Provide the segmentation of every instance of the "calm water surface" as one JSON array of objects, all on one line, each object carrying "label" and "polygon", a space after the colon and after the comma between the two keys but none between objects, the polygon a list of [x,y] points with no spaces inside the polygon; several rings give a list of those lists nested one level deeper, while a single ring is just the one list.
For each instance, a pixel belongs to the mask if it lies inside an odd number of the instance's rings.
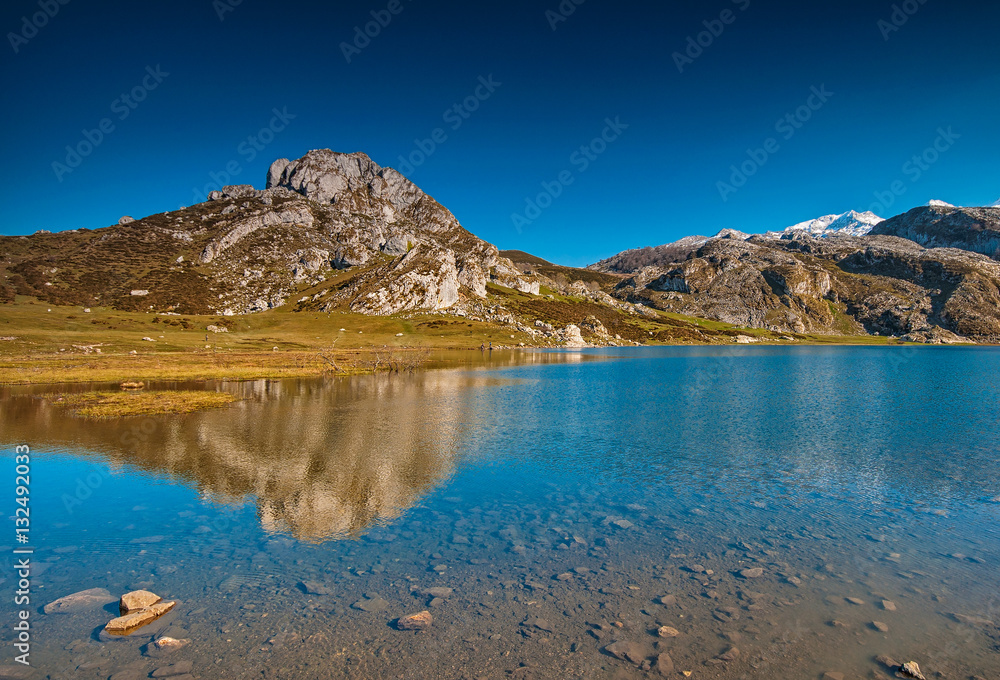
[{"label": "calm water surface", "polygon": [[[198,678],[616,678],[651,677],[817,679],[829,672],[852,678],[892,677],[877,655],[918,662],[928,678],[1000,678],[1000,573],[999,350],[973,348],[666,348],[496,356],[494,367],[346,379],[213,385],[243,399],[229,409],[184,416],[97,423],[71,418],[34,389],[8,389],[0,402],[0,441],[12,487],[14,444],[32,445],[33,665],[39,678],[144,678],[165,664],[189,660]],[[140,587],[180,602],[173,612],[129,638],[103,639],[99,632],[117,606],[43,615],[44,604],[86,588],[106,588],[115,596]],[[162,633],[193,642],[166,658],[151,658],[147,643]],[[396,618],[428,609],[435,619],[428,632],[397,631]],[[11,662],[11,627],[4,623],[4,665]],[[0,588],[13,592],[12,570],[5,571]],[[660,638],[660,626],[676,628],[679,637]]]}]

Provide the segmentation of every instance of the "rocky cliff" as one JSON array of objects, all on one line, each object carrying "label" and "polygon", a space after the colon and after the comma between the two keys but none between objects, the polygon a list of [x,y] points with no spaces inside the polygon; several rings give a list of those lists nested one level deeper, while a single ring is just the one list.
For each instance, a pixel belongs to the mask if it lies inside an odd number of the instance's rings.
[{"label": "rocky cliff", "polygon": [[936,202],[929,206],[920,207],[882,222],[874,227],[870,234],[896,236],[910,240],[930,248],[957,248],[983,254],[1000,261],[1000,208],[995,207],[975,208],[961,208]]},{"label": "rocky cliff", "polygon": [[670,264],[643,268],[621,282],[614,291],[616,298],[665,310],[744,326],[781,332],[891,335],[922,342],[1000,341],[1000,263],[980,254],[953,248],[926,248],[913,241],[891,236],[840,236],[820,239],[804,233],[793,238],[778,239],[756,236],[746,239],[714,238]]},{"label": "rocky cliff", "polygon": [[266,188],[259,191],[248,185],[231,186],[212,193],[206,203],[105,228],[0,239],[3,274],[0,299],[11,299],[14,294],[32,295],[54,304],[100,305],[127,310],[175,311],[182,313],[247,314],[290,304],[328,311],[339,308],[377,316],[413,310],[446,310],[465,300],[484,299],[490,281],[529,294],[538,294],[538,282],[520,272],[491,245],[466,231],[449,211],[392,168],[381,168],[363,153],[344,154],[318,149],[297,160],[279,159],[269,169]]}]

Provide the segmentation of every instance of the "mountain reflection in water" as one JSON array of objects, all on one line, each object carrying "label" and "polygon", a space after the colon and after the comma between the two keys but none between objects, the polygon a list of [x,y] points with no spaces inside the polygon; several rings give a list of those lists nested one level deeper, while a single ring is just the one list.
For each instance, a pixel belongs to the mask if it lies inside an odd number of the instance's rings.
[{"label": "mountain reflection in water", "polygon": [[225,385],[242,400],[230,407],[181,417],[133,418],[104,423],[75,418],[43,398],[23,395],[0,401],[6,439],[34,442],[34,447],[69,447],[86,456],[100,457],[113,466],[122,465],[171,476],[197,488],[204,498],[225,504],[253,501],[265,531],[289,533],[299,540],[313,542],[356,536],[367,528],[394,519],[452,474],[457,443],[490,414],[474,409],[476,387],[501,386],[510,382],[452,371],[431,371],[414,375],[366,377],[320,381],[255,381]]}]

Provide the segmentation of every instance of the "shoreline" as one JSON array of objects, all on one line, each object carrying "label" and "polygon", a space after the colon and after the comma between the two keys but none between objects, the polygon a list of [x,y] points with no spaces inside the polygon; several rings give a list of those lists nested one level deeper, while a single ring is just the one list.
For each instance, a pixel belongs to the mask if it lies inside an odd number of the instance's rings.
[{"label": "shoreline", "polygon": [[787,334],[662,313],[653,318],[627,317],[632,325],[620,327],[626,338],[589,331],[581,337],[586,346],[566,346],[566,338],[556,333],[541,334],[534,328],[505,326],[477,318],[468,318],[442,313],[421,313],[403,316],[375,317],[346,312],[324,314],[296,313],[280,309],[249,316],[229,317],[168,315],[149,312],[124,312],[106,308],[48,307],[30,299],[0,306],[0,386],[30,385],[109,384],[129,381],[156,382],[246,381],[415,371],[431,363],[436,367],[463,366],[485,346],[494,346],[494,352],[652,347],[855,346],[915,346],[886,336]]},{"label": "shoreline", "polygon": [[[249,381],[373,375],[381,373],[406,373],[422,370],[462,368],[485,354],[479,348],[439,347],[374,347],[321,355],[315,352],[246,352],[221,354],[157,353],[138,355],[120,354],[19,356],[0,358],[0,387],[29,387],[72,385],[97,385],[116,386],[123,382],[168,383],[242,382]],[[507,353],[530,352],[560,353],[599,350],[631,350],[690,347],[743,349],[757,347],[853,347],[898,348],[998,347],[979,344],[937,345],[895,342],[887,338],[885,342],[853,342],[838,337],[829,341],[793,342],[761,342],[750,344],[683,343],[638,345],[591,345],[576,347],[543,345],[499,346],[485,352],[486,356],[500,356]]]}]

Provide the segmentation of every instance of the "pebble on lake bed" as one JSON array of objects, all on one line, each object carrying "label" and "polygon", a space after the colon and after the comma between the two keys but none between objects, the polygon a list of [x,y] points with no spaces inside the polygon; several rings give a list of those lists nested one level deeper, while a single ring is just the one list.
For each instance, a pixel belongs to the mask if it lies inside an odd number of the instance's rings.
[{"label": "pebble on lake bed", "polygon": [[677,629],[669,626],[663,626],[658,629],[657,634],[662,638],[672,638],[680,636],[681,634]]},{"label": "pebble on lake bed", "polygon": [[889,629],[888,625],[882,622],[876,621],[872,621],[872,625],[876,630],[880,632],[887,633]]},{"label": "pebble on lake bed", "polygon": [[612,656],[621,660],[629,661],[637,665],[641,664],[645,659],[645,655],[643,647],[638,643],[627,641],[618,641],[605,647],[604,651]]},{"label": "pebble on lake bed", "polygon": [[416,614],[401,617],[397,622],[397,628],[401,630],[425,630],[431,627],[433,622],[433,618],[429,611],[423,611]]},{"label": "pebble on lake bed", "polygon": [[165,636],[155,640],[152,644],[156,651],[164,653],[168,653],[176,651],[188,645],[191,641],[190,639],[177,639]]},{"label": "pebble on lake bed", "polygon": [[744,569],[739,572],[742,577],[747,579],[754,578],[758,578],[763,576],[764,572],[763,568],[755,567],[757,568],[752,568]]},{"label": "pebble on lake bed", "polygon": [[193,663],[188,660],[181,661],[171,665],[160,667],[153,671],[150,677],[155,678],[169,678],[184,675],[190,673],[193,669]]},{"label": "pebble on lake bed", "polygon": [[911,661],[903,664],[899,671],[900,675],[905,678],[912,678],[916,680],[926,680],[921,671],[919,665],[915,662]]}]

